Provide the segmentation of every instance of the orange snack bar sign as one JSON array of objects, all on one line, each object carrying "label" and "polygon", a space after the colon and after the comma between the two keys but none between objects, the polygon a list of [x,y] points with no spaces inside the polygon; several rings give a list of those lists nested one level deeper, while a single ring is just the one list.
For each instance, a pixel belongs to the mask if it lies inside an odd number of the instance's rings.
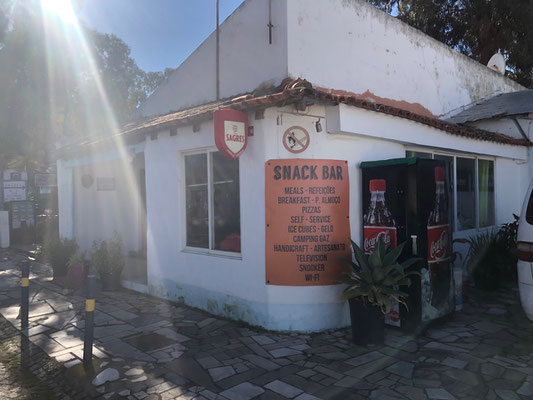
[{"label": "orange snack bar sign", "polygon": [[337,284],[335,277],[339,277],[346,266],[339,258],[351,258],[349,214],[349,184],[347,162],[339,160],[295,159],[268,160],[265,165],[266,229],[266,283],[271,285],[294,286],[312,286]]}]

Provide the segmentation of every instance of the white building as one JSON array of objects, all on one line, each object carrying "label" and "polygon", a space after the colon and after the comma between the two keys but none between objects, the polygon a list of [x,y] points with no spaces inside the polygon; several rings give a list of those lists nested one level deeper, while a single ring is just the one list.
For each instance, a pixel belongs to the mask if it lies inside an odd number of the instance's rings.
[{"label": "white building", "polygon": [[[455,237],[468,236],[484,228],[510,221],[513,213],[518,213],[530,176],[528,169],[528,143],[525,138],[480,130],[439,119],[491,95],[525,90],[519,84],[468,58],[360,0],[247,0],[220,26],[220,100],[216,102],[216,39],[213,33],[144,104],[140,111],[146,118],[124,128],[120,136],[62,148],[58,162],[60,232],[63,237],[75,237],[83,248],[89,248],[94,240],[107,239],[116,229],[122,236],[131,257],[123,277],[125,286],[269,329],[315,331],[348,325],[347,305],[338,301],[341,285],[305,286],[272,286],[265,281],[265,162],[280,159],[330,159],[347,161],[349,177],[349,219],[352,239],[360,243],[362,229],[361,162],[406,156],[412,152],[450,160],[454,173]],[[253,131],[243,155],[231,162],[218,154],[214,139],[212,111],[228,107],[246,112]],[[306,150],[295,155],[282,144],[285,131],[296,125],[310,133]],[[479,171],[490,184],[479,194]]]}]

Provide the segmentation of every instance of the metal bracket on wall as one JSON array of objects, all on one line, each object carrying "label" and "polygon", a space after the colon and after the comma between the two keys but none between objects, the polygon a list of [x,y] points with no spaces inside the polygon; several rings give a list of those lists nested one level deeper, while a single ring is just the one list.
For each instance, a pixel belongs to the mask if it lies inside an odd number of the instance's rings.
[{"label": "metal bracket on wall", "polygon": [[524,139],[531,143],[530,139],[529,138],[526,134],[522,127],[519,123],[516,118],[511,118],[514,123],[516,126],[518,130]]}]

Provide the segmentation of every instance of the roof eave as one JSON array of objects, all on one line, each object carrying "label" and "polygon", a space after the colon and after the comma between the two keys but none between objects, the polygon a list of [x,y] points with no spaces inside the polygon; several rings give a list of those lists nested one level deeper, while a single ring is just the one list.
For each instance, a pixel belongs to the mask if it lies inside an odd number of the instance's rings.
[{"label": "roof eave", "polygon": [[[399,108],[383,104],[372,102],[349,95],[338,95],[313,88],[309,82],[301,78],[295,79],[286,78],[274,92],[254,97],[251,93],[217,102],[210,103],[148,119],[141,121],[136,124],[129,124],[117,135],[129,139],[133,135],[140,141],[144,140],[146,135],[158,131],[197,124],[211,119],[214,110],[228,108],[252,112],[256,110],[293,104],[302,100],[317,102],[324,104],[345,104],[410,120],[453,134],[473,139],[519,146],[532,146],[532,143],[522,139],[518,139],[505,135],[421,115]],[[92,152],[101,146],[107,144],[111,138],[104,139],[82,144],[66,146],[58,150],[58,157],[75,156],[86,148],[90,147]]]}]

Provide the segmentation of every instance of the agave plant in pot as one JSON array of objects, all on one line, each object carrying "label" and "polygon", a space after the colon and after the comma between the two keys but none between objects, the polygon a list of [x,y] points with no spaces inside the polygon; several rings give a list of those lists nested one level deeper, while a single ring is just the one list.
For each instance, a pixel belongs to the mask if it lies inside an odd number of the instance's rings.
[{"label": "agave plant in pot", "polygon": [[417,263],[421,259],[411,258],[401,263],[397,262],[403,250],[405,242],[391,250],[387,249],[384,242],[380,236],[375,247],[370,255],[366,255],[358,245],[352,241],[353,260],[342,259],[350,268],[337,280],[347,285],[342,294],[340,300],[349,300],[353,342],[360,345],[373,344],[379,344],[384,342],[384,315],[390,312],[394,301],[407,307],[406,300],[409,294],[399,289],[411,285],[410,275],[420,275],[418,271],[408,271],[407,269]]}]

